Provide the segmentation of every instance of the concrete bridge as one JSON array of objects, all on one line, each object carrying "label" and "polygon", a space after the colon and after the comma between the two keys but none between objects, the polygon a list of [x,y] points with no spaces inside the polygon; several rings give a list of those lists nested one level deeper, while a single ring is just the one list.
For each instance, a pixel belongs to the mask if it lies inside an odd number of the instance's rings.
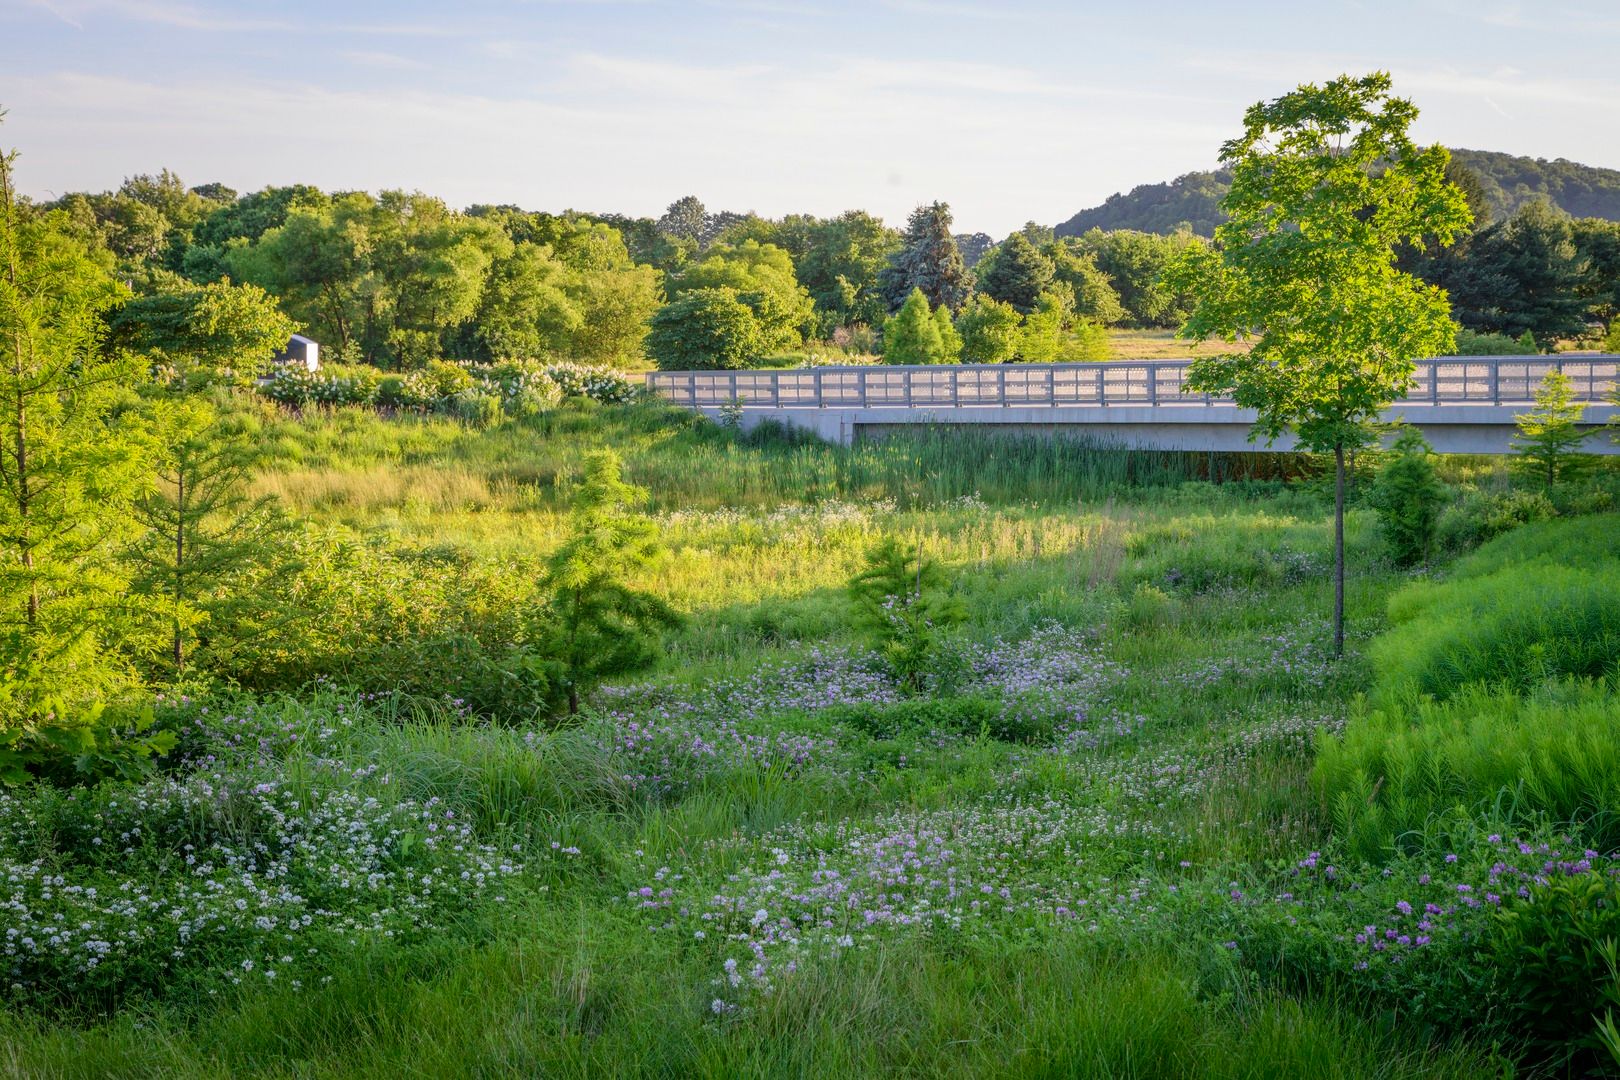
[{"label": "concrete bridge", "polygon": [[[1126,447],[1229,452],[1264,450],[1266,445],[1247,441],[1254,414],[1227,399],[1184,390],[1188,360],[1097,363],[830,367],[772,371],[652,372],[647,386],[668,401],[718,417],[725,406],[739,402],[745,429],[770,419],[814,432],[824,439],[846,445],[915,424],[986,426],[1004,432],[1079,436]],[[1447,357],[1417,362],[1411,391],[1382,418],[1416,425],[1438,452],[1481,454],[1510,453],[1515,418],[1533,408],[1535,391],[1548,370],[1562,370],[1572,381],[1575,399],[1587,403],[1583,426],[1598,427],[1620,412],[1610,396],[1620,382],[1620,355],[1539,357]],[[1620,444],[1600,432],[1584,444],[1593,453],[1620,454]],[[1287,435],[1269,448],[1287,450],[1294,444]]]}]

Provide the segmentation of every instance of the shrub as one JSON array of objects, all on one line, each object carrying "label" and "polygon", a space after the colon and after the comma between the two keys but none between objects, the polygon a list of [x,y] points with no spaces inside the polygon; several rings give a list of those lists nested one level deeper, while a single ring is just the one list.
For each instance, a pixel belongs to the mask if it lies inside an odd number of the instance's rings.
[{"label": "shrub", "polygon": [[1467,329],[1457,331],[1455,354],[1459,356],[1487,356],[1536,355],[1539,351],[1532,342],[1528,344],[1504,334],[1475,332]]},{"label": "shrub", "polygon": [[176,741],[172,731],[154,729],[153,713],[149,708],[109,707],[100,702],[76,709],[53,703],[47,721],[0,729],[0,785],[17,786],[35,779],[60,786],[97,783],[105,779],[137,779],[152,771],[153,758],[167,754]]},{"label": "shrub", "polygon": [[1436,542],[1442,549],[1453,552],[1465,551],[1509,531],[1534,522],[1549,520],[1557,516],[1556,506],[1543,493],[1514,491],[1505,493],[1469,493],[1456,503],[1442,511],[1436,525]]},{"label": "shrub", "polygon": [[610,369],[569,363],[550,364],[543,369],[545,376],[556,385],[564,397],[585,397],[604,405],[626,404],[635,398],[637,387],[625,374]]},{"label": "shrub", "polygon": [[763,332],[755,312],[731,287],[690,289],[662,308],[653,316],[645,344],[646,351],[661,370],[734,370],[749,367],[761,352]]},{"label": "shrub", "polygon": [[1436,476],[1430,456],[1432,450],[1418,431],[1409,428],[1402,433],[1394,445],[1394,453],[1379,473],[1371,501],[1378,513],[1386,541],[1397,564],[1410,565],[1423,561],[1433,546],[1439,510],[1446,493]]},{"label": "shrub", "polygon": [[1581,823],[1589,829],[1588,840],[1606,848],[1620,843],[1620,821],[1612,820],[1612,808],[1620,804],[1620,729],[1614,722],[1620,700],[1611,686],[1567,684],[1540,689],[1528,695],[1502,689],[1467,688],[1447,702],[1395,703],[1354,716],[1341,736],[1322,737],[1313,781],[1338,835],[1353,854],[1376,861],[1401,848],[1411,848],[1426,827],[1458,809],[1471,816],[1487,812],[1526,824],[1542,816],[1560,824]]},{"label": "shrub", "polygon": [[276,370],[260,389],[264,395],[282,404],[297,407],[312,404],[335,406],[372,404],[376,402],[382,376],[376,369],[365,365],[328,365],[313,373],[298,367],[284,367]]}]

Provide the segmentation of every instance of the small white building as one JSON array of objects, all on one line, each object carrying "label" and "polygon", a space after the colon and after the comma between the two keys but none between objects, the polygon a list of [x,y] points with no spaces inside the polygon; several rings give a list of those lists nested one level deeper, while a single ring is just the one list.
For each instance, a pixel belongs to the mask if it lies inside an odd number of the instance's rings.
[{"label": "small white building", "polygon": [[290,337],[287,346],[273,357],[273,363],[279,367],[300,367],[309,372],[314,372],[320,369],[319,346],[316,341],[300,334],[295,334]]}]

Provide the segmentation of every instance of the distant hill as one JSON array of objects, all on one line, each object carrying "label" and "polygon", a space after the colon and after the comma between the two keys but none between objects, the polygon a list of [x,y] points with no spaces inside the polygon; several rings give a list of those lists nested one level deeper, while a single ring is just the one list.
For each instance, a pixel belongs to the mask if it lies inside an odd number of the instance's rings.
[{"label": "distant hill", "polygon": [[[1571,215],[1620,221],[1620,170],[1590,166],[1562,159],[1546,160],[1489,151],[1452,149],[1453,160],[1471,170],[1478,177],[1493,218],[1506,217],[1524,203],[1542,194]],[[1054,229],[1057,236],[1077,236],[1092,228],[1127,229],[1169,234],[1185,223],[1200,235],[1210,236],[1222,217],[1217,204],[1229,187],[1228,171],[1190,172],[1166,183],[1144,184],[1110,197],[1100,206],[1081,211]]]}]

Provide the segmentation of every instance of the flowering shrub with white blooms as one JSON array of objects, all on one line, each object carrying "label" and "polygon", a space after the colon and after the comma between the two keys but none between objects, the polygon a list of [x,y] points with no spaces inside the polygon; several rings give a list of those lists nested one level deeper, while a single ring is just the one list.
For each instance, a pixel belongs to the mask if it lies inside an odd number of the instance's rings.
[{"label": "flowering shrub with white blooms", "polygon": [[634,397],[637,387],[626,375],[608,368],[602,368],[572,363],[556,363],[544,367],[544,374],[557,385],[565,397],[586,396],[602,404],[626,404]]},{"label": "flowering shrub with white blooms", "polygon": [[189,980],[282,980],[297,986],[340,958],[339,947],[365,939],[405,940],[440,926],[478,897],[500,901],[508,879],[523,869],[516,855],[479,841],[470,825],[438,801],[385,800],[355,788],[351,778],[320,769],[298,781],[234,772],[67,792],[0,793],[0,987],[7,999],[110,1004],[126,996],[167,992]]}]

